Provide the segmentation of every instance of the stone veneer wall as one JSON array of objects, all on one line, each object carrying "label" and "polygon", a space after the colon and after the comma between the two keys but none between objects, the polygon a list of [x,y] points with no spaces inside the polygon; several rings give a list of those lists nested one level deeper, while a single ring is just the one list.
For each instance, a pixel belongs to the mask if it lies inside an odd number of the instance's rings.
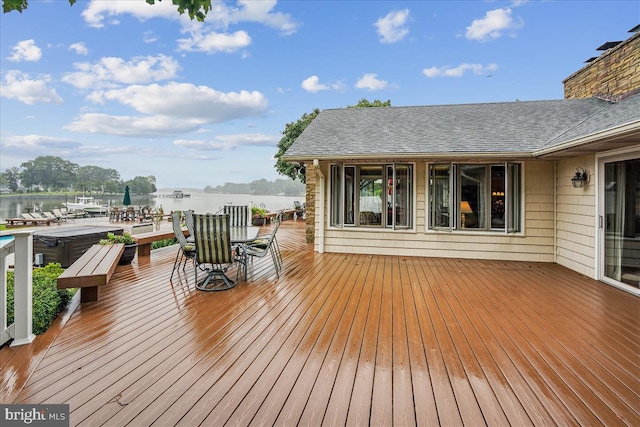
[{"label": "stone veneer wall", "polygon": [[316,193],[315,195],[316,187],[316,173],[313,167],[307,164],[306,171],[306,190],[305,225],[305,234],[307,243],[313,243],[315,238],[315,203]]},{"label": "stone veneer wall", "polygon": [[619,97],[640,88],[640,33],[636,33],[625,41],[603,53],[596,59],[564,80],[564,99],[587,98],[598,96],[615,101]]}]

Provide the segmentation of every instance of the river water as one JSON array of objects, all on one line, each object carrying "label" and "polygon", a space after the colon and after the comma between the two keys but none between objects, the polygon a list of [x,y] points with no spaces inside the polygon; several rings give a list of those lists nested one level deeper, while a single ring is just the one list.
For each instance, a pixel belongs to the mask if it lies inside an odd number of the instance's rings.
[{"label": "river water", "polygon": [[[196,213],[214,213],[222,209],[225,204],[261,206],[272,212],[282,209],[292,209],[295,201],[305,202],[304,196],[282,196],[235,194],[215,194],[199,192],[190,192],[191,196],[183,198],[173,198],[170,193],[165,195],[131,196],[134,207],[150,206],[153,210],[161,206],[166,214],[172,211],[193,209]],[[57,197],[0,197],[0,221],[9,218],[19,218],[21,213],[32,212],[36,209],[42,211],[50,211],[55,208],[63,208],[65,201],[73,202],[73,198]],[[101,203],[108,206],[122,206],[122,197],[115,198],[102,198]]]}]

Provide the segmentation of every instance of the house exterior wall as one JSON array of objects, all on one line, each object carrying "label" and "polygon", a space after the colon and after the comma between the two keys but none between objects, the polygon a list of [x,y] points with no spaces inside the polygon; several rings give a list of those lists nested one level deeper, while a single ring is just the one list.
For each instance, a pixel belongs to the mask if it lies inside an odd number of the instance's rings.
[{"label": "house exterior wall", "polygon": [[[557,208],[556,221],[556,262],[561,265],[590,277],[595,277],[596,259],[596,204],[597,185],[595,173],[596,169],[595,156],[591,155],[558,161],[556,175],[556,204]],[[589,175],[589,182],[582,188],[572,188],[571,179],[575,174],[577,166],[583,168]]]},{"label": "house exterior wall", "polygon": [[[554,163],[549,161],[532,161],[524,163],[524,213],[525,221],[523,233],[514,235],[492,232],[457,231],[452,233],[426,230],[426,178],[427,162],[415,162],[415,225],[414,230],[400,231],[372,228],[358,228],[340,229],[327,226],[329,219],[330,182],[327,177],[324,201],[325,225],[320,224],[316,213],[316,238],[319,234],[320,227],[324,227],[324,243],[323,248],[325,252],[399,255],[414,256],[483,259],[498,259],[518,261],[555,262],[554,235]],[[329,176],[329,166],[323,163],[322,168],[325,177]],[[315,243],[315,250],[319,251],[322,244],[317,237]]]},{"label": "house exterior wall", "polygon": [[596,95],[614,98],[629,93],[640,88],[640,33],[637,33],[624,42],[604,52],[596,59],[564,80],[564,95],[565,99],[590,98]]}]

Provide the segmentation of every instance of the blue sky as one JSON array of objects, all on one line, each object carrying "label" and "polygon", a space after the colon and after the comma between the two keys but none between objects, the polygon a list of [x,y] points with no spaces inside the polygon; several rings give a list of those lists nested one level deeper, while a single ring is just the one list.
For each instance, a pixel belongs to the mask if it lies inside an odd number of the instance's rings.
[{"label": "blue sky", "polygon": [[254,1],[216,2],[204,25],[179,15],[169,0],[150,6],[142,0],[80,1],[72,7],[64,0],[30,2],[27,11],[0,16],[0,171],[44,155],[58,156],[75,163],[116,169],[125,180],[154,174],[159,188],[203,188],[208,185],[281,178],[274,169],[277,144],[286,125],[314,109],[342,108],[364,99],[390,100],[393,106],[472,103],[564,98],[562,80],[584,66],[584,61],[600,53],[595,49],[606,42],[628,39],[628,30],[640,23],[640,1],[292,1]]}]

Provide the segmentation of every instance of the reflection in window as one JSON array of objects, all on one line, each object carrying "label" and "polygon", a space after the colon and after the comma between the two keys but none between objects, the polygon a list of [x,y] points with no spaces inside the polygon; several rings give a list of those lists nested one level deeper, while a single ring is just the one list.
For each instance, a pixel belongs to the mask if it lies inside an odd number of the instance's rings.
[{"label": "reflection in window", "polygon": [[[520,165],[510,164],[485,165],[471,164],[433,164],[429,166],[429,228],[434,229],[463,229],[492,230],[508,232],[516,232],[520,230],[521,217],[520,212]],[[456,189],[452,193],[449,189]]]},{"label": "reflection in window", "polygon": [[460,224],[461,228],[486,228],[485,220],[486,212],[486,166],[480,165],[462,165],[460,168],[460,197]]},{"label": "reflection in window", "polygon": [[413,166],[406,164],[376,165],[345,165],[337,164],[331,167],[331,215],[330,222],[334,226],[386,227],[391,228],[408,228],[412,227],[413,197]]},{"label": "reflection in window", "polygon": [[430,172],[429,186],[430,204],[430,223],[433,228],[448,228],[451,226],[450,221],[450,211],[449,207],[450,201],[450,173],[451,167],[447,164],[445,165],[431,165]]}]

